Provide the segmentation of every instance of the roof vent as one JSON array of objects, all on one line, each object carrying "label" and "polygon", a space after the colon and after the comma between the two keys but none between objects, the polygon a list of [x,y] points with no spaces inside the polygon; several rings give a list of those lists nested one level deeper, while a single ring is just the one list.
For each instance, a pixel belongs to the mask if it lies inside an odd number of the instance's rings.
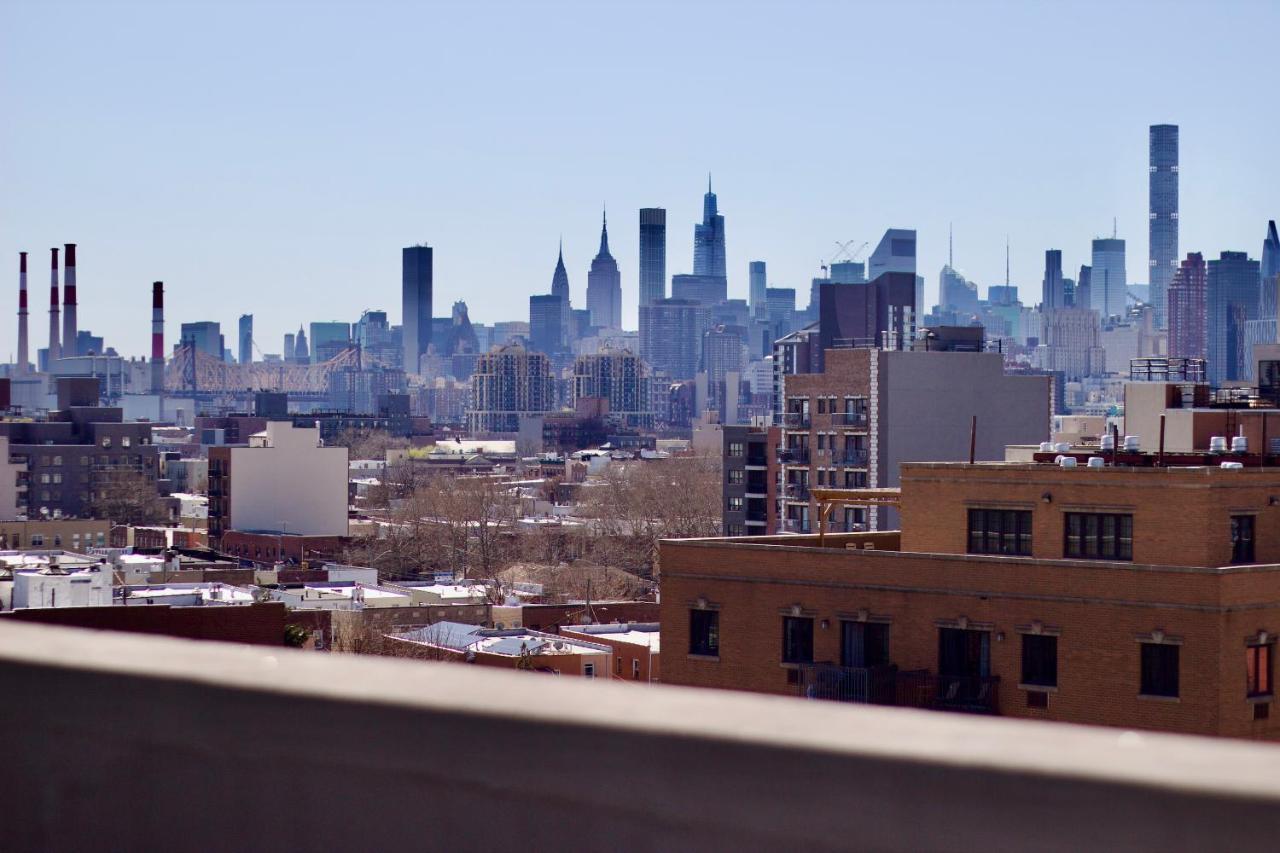
[{"label": "roof vent", "polygon": [[1136,453],[1140,451],[1140,437],[1136,435],[1126,435],[1124,438],[1124,451],[1127,453]]},{"label": "roof vent", "polygon": [[1060,442],[1055,444],[1053,449],[1059,453],[1066,453],[1070,451],[1071,447],[1070,443],[1064,442]]},{"label": "roof vent", "polygon": [[1054,443],[1050,442],[1041,442],[1039,445],[1040,452],[1052,452],[1056,449]]},{"label": "roof vent", "polygon": [[1059,466],[1063,468],[1073,468],[1077,467],[1077,461],[1075,457],[1069,456],[1061,456],[1058,461]]},{"label": "roof vent", "polygon": [[1102,435],[1100,442],[1101,451],[1115,451],[1115,440],[1113,435],[1109,433]]},{"label": "roof vent", "polygon": [[1100,456],[1093,456],[1088,459],[1087,466],[1092,469],[1099,469],[1105,467],[1105,460]]},{"label": "roof vent", "polygon": [[1213,454],[1222,454],[1227,452],[1227,442],[1225,436],[1213,436],[1210,440],[1209,452]]},{"label": "roof vent", "polygon": [[1220,469],[1231,470],[1238,470],[1244,467],[1243,463],[1232,461],[1223,461],[1220,465]]},{"label": "roof vent", "polygon": [[1242,435],[1239,435],[1232,438],[1231,443],[1231,452],[1237,454],[1245,454],[1248,450],[1248,442],[1246,437]]}]

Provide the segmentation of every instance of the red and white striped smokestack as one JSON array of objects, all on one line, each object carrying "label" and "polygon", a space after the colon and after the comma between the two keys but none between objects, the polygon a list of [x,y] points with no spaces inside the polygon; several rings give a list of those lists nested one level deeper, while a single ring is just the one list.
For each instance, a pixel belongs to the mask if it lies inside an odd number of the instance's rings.
[{"label": "red and white striped smokestack", "polygon": [[64,260],[62,350],[64,357],[71,357],[79,355],[77,347],[77,309],[76,286],[76,244],[65,244]]},{"label": "red and white striped smokestack", "polygon": [[18,323],[18,345],[16,370],[18,375],[25,375],[29,368],[28,315],[27,252],[20,252]]},{"label": "red and white striped smokestack", "polygon": [[53,362],[61,357],[59,316],[60,312],[59,299],[59,281],[58,248],[51,248],[51,290],[50,313],[49,340],[47,362],[47,371],[52,372]]},{"label": "red and white striped smokestack", "polygon": [[153,283],[152,349],[151,358],[151,377],[152,393],[157,394],[163,393],[164,378],[164,329],[163,306],[163,283],[158,281]]}]

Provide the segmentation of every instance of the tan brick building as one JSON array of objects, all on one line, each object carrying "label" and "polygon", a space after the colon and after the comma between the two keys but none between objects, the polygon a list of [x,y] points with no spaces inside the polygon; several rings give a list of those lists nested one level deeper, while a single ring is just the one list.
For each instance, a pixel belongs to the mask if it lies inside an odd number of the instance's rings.
[{"label": "tan brick building", "polygon": [[1132,466],[1086,467],[1083,453],[1078,468],[1042,463],[904,463],[899,500],[902,532],[670,541],[661,545],[664,682],[1173,731],[1276,739],[1280,722],[1271,717],[1273,644],[1280,629],[1280,468],[1154,467],[1152,456],[1121,457]]}]

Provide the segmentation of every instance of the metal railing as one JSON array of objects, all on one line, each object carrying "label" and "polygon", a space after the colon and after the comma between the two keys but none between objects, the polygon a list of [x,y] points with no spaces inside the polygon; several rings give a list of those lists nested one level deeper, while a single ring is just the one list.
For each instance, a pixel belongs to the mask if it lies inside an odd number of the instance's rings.
[{"label": "metal railing", "polygon": [[777,457],[780,464],[807,464],[810,460],[810,450],[806,447],[779,447],[777,450]]},{"label": "metal railing", "polygon": [[808,501],[810,497],[810,490],[808,486],[803,484],[796,484],[786,484],[784,488],[784,496],[791,500]]},{"label": "metal railing", "polygon": [[868,452],[865,450],[845,450],[837,457],[837,464],[853,467],[865,467],[868,463]]},{"label": "metal railing", "polygon": [[781,526],[783,531],[790,533],[807,534],[812,532],[809,524],[801,520],[788,518],[783,521]]},{"label": "metal railing", "polygon": [[808,429],[811,425],[811,419],[809,413],[795,412],[787,412],[777,415],[777,425],[787,428],[798,429]]},{"label": "metal railing", "polygon": [[835,412],[831,414],[831,422],[833,426],[860,427],[865,427],[868,420],[867,412],[863,411],[859,412],[849,412]]},{"label": "metal railing", "polygon": [[876,667],[843,667],[828,663],[817,663],[800,667],[797,680],[799,695],[806,698],[982,714],[998,714],[999,676],[945,676],[919,670],[901,671],[893,664]]}]

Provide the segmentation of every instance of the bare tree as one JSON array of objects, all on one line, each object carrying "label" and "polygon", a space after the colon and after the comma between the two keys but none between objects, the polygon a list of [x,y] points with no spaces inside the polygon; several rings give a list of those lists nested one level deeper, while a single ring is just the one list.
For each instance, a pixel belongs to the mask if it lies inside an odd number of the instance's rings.
[{"label": "bare tree", "polygon": [[108,519],[120,524],[131,526],[161,524],[167,520],[165,508],[157,491],[154,480],[141,471],[121,468],[94,472],[90,486],[90,513],[94,518]]}]

